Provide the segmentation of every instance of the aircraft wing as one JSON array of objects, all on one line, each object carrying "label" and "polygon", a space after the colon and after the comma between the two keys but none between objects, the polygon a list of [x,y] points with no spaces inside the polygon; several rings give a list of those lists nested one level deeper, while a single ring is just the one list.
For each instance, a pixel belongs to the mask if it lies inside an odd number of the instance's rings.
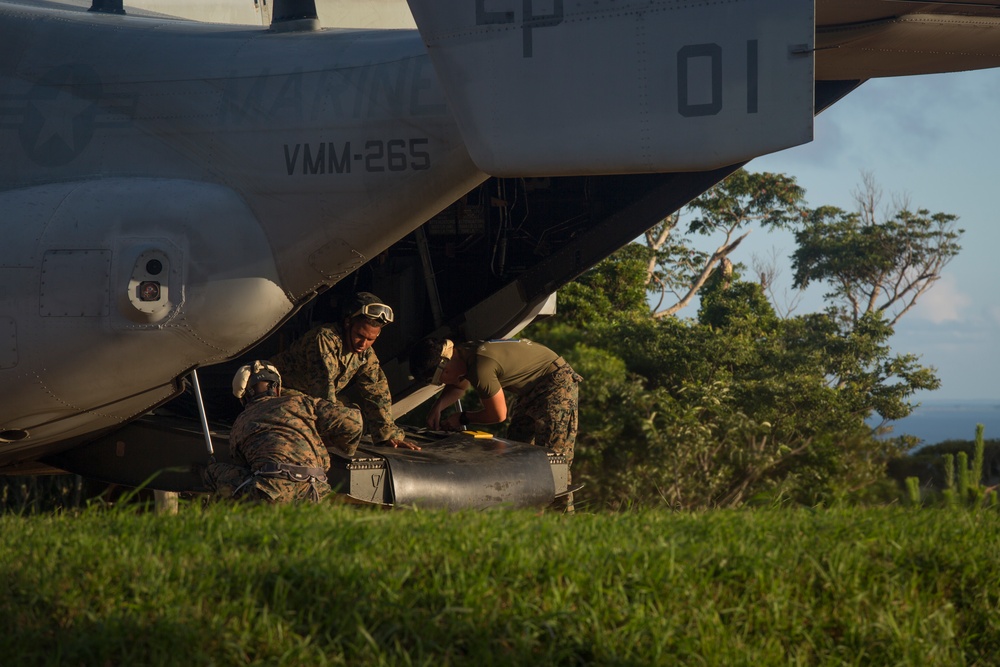
[{"label": "aircraft wing", "polygon": [[935,2],[921,2],[917,0],[816,0],[816,81],[849,80],[865,80],[871,78],[962,71],[1000,66],[1000,5],[994,0],[946,0]]}]

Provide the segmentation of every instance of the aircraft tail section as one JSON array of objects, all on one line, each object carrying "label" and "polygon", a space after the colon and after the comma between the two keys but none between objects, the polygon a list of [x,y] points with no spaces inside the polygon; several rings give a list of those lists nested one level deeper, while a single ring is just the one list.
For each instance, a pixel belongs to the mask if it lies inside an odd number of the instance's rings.
[{"label": "aircraft tail section", "polygon": [[713,169],[812,140],[814,7],[809,0],[587,0],[407,0],[455,114],[470,154],[480,170],[498,176],[646,173]]}]

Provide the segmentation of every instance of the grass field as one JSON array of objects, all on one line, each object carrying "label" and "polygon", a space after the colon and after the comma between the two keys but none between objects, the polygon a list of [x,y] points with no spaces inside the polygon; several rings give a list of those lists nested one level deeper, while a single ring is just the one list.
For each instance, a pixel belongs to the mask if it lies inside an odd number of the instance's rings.
[{"label": "grass field", "polygon": [[1000,665],[1000,512],[932,509],[745,510],[698,513],[542,514],[521,511],[459,512],[381,511],[349,506],[249,507],[187,505],[176,515],[100,510],[75,515],[1,516],[0,663],[12,665]]}]

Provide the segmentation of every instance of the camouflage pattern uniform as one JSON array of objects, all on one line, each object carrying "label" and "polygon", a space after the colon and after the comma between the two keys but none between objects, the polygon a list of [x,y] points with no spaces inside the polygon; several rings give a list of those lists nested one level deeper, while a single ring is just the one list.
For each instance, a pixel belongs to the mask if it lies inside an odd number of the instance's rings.
[{"label": "camouflage pattern uniform", "polygon": [[271,360],[282,375],[284,391],[325,398],[347,410],[351,410],[339,402],[338,395],[353,382],[358,390],[361,411],[364,417],[365,427],[375,443],[404,438],[404,431],[395,425],[391,411],[392,401],[387,379],[372,348],[356,355],[345,342],[343,327],[333,324],[313,328],[287,350]]},{"label": "camouflage pattern uniform", "polygon": [[547,447],[564,456],[570,465],[573,460],[575,443],[578,427],[579,382],[583,379],[560,356],[552,365],[548,374],[539,380],[526,392],[517,398],[514,404],[507,434],[510,439]]},{"label": "camouflage pattern uniform", "polygon": [[[579,383],[583,379],[560,356],[552,365],[552,371],[536,383],[528,392],[517,398],[508,429],[508,437],[513,440],[525,441],[548,447],[565,457],[567,462],[567,485],[572,483],[572,468],[578,424]],[[570,492],[554,501],[553,506],[559,510],[569,513],[575,512],[574,492]]]},{"label": "camouflage pattern uniform", "polygon": [[[230,436],[230,451],[234,464],[217,462],[208,465],[208,474],[218,494],[243,500],[279,503],[307,500],[317,501],[332,491],[324,476],[330,465],[329,447],[346,456],[352,455],[357,448],[362,432],[362,421],[360,411],[321,399],[300,395],[283,395],[279,397],[263,393],[252,400],[234,422]],[[304,481],[293,480],[284,472],[274,470],[280,466],[296,466],[312,469],[304,471],[312,476]]]}]

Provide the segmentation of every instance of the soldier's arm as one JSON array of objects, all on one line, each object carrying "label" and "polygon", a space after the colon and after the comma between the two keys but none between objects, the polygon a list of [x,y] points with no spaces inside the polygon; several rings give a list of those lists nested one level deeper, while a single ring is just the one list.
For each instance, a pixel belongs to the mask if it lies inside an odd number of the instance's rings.
[{"label": "soldier's arm", "polygon": [[325,392],[318,396],[334,402],[337,402],[337,391],[341,386],[346,367],[343,350],[343,342],[337,334],[330,330],[325,329],[316,336],[315,347],[315,365],[317,370],[324,375],[322,383],[325,387]]},{"label": "soldier's arm", "polygon": [[[507,416],[507,406],[504,392],[502,388],[491,397],[480,397],[483,408],[479,411],[456,413],[450,415],[440,422],[444,430],[460,430],[462,426],[470,424],[493,424],[503,422]],[[466,415],[463,420],[462,414]]]},{"label": "soldier's arm", "polygon": [[427,427],[433,430],[439,430],[443,427],[447,429],[448,427],[442,424],[441,414],[445,409],[458,401],[463,396],[470,386],[470,384],[467,380],[463,380],[461,385],[446,385],[444,389],[429,411],[427,418]]},{"label": "soldier's arm", "polygon": [[368,360],[358,371],[356,376],[360,393],[361,408],[368,425],[374,441],[378,443],[404,439],[403,431],[395,425],[391,410],[392,402],[387,379],[375,355],[371,354]]}]

